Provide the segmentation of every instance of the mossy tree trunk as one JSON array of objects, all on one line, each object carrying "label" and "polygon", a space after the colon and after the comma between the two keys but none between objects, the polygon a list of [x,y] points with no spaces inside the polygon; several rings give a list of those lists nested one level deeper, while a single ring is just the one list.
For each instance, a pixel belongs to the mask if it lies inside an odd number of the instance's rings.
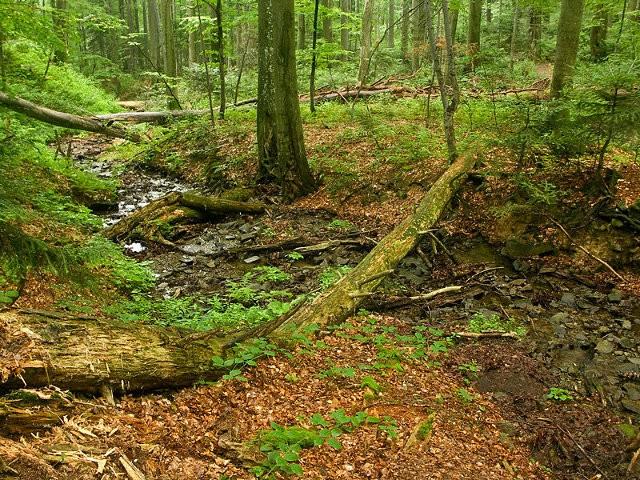
[{"label": "mossy tree trunk", "polygon": [[590,49],[592,60],[597,61],[603,60],[606,56],[606,39],[608,28],[608,17],[606,8],[603,3],[599,3],[594,6],[595,11],[594,12],[593,23],[590,30]]},{"label": "mossy tree trunk", "polygon": [[556,54],[550,90],[550,94],[552,98],[557,98],[561,96],[563,88],[569,83],[573,75],[579,44],[580,33],[584,6],[584,0],[562,0],[556,46]]},{"label": "mossy tree trunk", "polygon": [[297,86],[295,47],[294,4],[293,0],[259,0],[258,51],[259,57],[258,76],[257,131],[258,155],[258,180],[262,182],[273,182],[278,184],[284,197],[290,200],[313,191],[315,187],[315,182],[308,164],[304,145]]},{"label": "mossy tree trunk", "polygon": [[471,68],[475,68],[476,57],[480,49],[481,33],[482,9],[482,0],[469,0],[469,7],[468,30],[467,44],[471,61]]},{"label": "mossy tree trunk", "polygon": [[369,61],[371,53],[374,6],[374,0],[365,0],[364,6],[364,10],[362,18],[361,43],[358,76],[358,85],[361,86],[366,83],[369,72]]}]

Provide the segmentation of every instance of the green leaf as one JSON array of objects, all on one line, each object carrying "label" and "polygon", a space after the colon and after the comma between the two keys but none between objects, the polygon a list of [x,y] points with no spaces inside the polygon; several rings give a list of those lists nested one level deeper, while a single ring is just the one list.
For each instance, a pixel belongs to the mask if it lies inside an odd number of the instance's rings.
[{"label": "green leaf", "polygon": [[331,437],[327,439],[326,443],[330,446],[336,450],[338,450],[342,449],[342,445],[339,440],[338,441],[335,437]]}]

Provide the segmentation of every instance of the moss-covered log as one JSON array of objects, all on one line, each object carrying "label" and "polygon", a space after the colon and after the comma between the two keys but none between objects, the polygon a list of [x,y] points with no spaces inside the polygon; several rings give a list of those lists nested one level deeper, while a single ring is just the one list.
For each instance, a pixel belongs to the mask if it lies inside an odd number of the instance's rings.
[{"label": "moss-covered log", "polygon": [[235,213],[260,213],[264,211],[265,205],[259,202],[242,202],[216,197],[190,193],[171,192],[167,195],[152,202],[104,230],[103,235],[111,240],[121,239],[131,235],[139,225],[150,225],[155,222],[176,223],[182,220],[191,221],[200,219],[199,213],[203,217],[214,215],[225,215]]},{"label": "moss-covered log", "polygon": [[426,195],[416,207],[414,213],[403,221],[389,234],[382,239],[377,245],[359,264],[332,287],[313,301],[303,306],[274,329],[270,336],[276,338],[281,337],[305,325],[314,324],[321,326],[340,322],[355,312],[363,300],[369,296],[389,273],[393,272],[400,261],[413,250],[421,236],[436,223],[452,197],[475,164],[476,155],[472,152],[461,156],[449,168],[432,186]]},{"label": "moss-covered log", "polygon": [[65,128],[84,130],[102,134],[107,136],[127,139],[138,142],[140,139],[139,135],[128,131],[120,127],[116,127],[95,118],[82,116],[56,111],[33,103],[18,97],[14,97],[0,91],[0,105],[14,111],[43,122]]},{"label": "moss-covered log", "polygon": [[140,324],[125,324],[110,320],[34,314],[21,314],[17,312],[5,312],[0,314],[0,319],[15,331],[28,331],[34,345],[30,352],[30,357],[20,361],[21,372],[12,374],[4,383],[0,383],[0,389],[27,388],[34,388],[52,385],[78,392],[101,392],[105,386],[115,391],[139,391],[179,387],[192,385],[199,380],[213,380],[219,378],[222,372],[211,364],[211,357],[222,354],[222,345],[230,339],[213,335],[190,335],[178,329],[153,327]]}]

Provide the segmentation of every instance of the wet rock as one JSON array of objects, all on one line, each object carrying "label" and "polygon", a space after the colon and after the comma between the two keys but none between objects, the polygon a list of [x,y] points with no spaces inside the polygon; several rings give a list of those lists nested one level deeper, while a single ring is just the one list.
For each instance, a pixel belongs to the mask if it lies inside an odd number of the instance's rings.
[{"label": "wet rock", "polygon": [[615,289],[613,289],[609,294],[607,298],[608,298],[609,302],[614,303],[618,303],[622,301],[622,294],[619,290]]},{"label": "wet rock", "polygon": [[637,414],[640,414],[640,400],[623,399],[621,403],[624,408],[628,410]]},{"label": "wet rock", "polygon": [[246,224],[242,224],[239,228],[239,231],[246,234],[247,233],[251,231],[251,225],[247,223],[244,223]]},{"label": "wet rock", "polygon": [[569,319],[569,314],[565,312],[561,312],[554,314],[549,320],[553,323],[566,323]]},{"label": "wet rock", "polygon": [[343,265],[347,265],[349,263],[349,259],[347,258],[341,257],[337,257],[336,259],[336,263],[341,266]]},{"label": "wet rock", "polygon": [[560,301],[560,302],[565,305],[570,306],[572,307],[576,305],[576,298],[574,294],[568,292],[563,294]]},{"label": "wet rock", "polygon": [[613,352],[615,347],[615,346],[611,341],[607,340],[601,340],[596,346],[596,351],[601,354],[609,354]]},{"label": "wet rock", "polygon": [[513,259],[534,257],[556,252],[552,244],[530,242],[518,239],[511,239],[506,242],[504,247],[501,251],[502,254]]}]

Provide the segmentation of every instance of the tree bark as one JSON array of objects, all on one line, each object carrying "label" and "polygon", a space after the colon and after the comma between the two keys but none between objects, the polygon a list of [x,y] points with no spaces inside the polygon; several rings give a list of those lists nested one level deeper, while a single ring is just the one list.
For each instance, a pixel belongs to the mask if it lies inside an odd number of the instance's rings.
[{"label": "tree bark", "polygon": [[552,79],[550,89],[550,94],[552,98],[557,98],[561,96],[563,88],[569,83],[573,75],[579,44],[580,32],[584,7],[584,0],[562,0],[556,47],[556,55]]},{"label": "tree bark", "polygon": [[542,26],[542,14],[538,7],[532,6],[529,9],[529,33],[530,53],[533,58],[536,59],[540,58],[541,54]]},{"label": "tree bark", "polygon": [[606,56],[606,44],[605,44],[608,28],[608,17],[606,8],[604,4],[599,3],[595,5],[595,9],[593,21],[590,31],[590,48],[591,56],[593,61],[602,61]]},{"label": "tree bark", "polygon": [[177,77],[177,64],[175,38],[174,25],[174,9],[173,0],[160,0],[161,9],[162,29],[164,44],[164,72],[170,77]]},{"label": "tree bark", "polygon": [[85,117],[49,109],[38,105],[18,97],[12,97],[3,92],[0,92],[0,105],[29,117],[54,125],[65,128],[84,130],[102,134],[112,137],[128,139],[132,141],[140,141],[139,135],[128,132],[121,128],[103,124],[99,119],[91,117]]},{"label": "tree bark", "polygon": [[516,50],[517,44],[517,40],[519,33],[519,26],[520,8],[516,0],[514,0],[513,5],[512,31],[511,37],[510,48],[510,66],[511,70],[513,70],[515,59]]},{"label": "tree bark", "polygon": [[472,70],[474,69],[476,61],[476,56],[480,49],[481,28],[482,14],[482,0],[469,0],[469,8],[468,33],[467,44],[471,61]]},{"label": "tree bark", "polygon": [[[196,30],[190,25],[188,33],[188,59],[189,67],[197,63],[197,58],[196,35]],[[190,2],[187,6],[187,14],[190,18],[195,16],[194,7]]]},{"label": "tree bark", "polygon": [[329,43],[333,42],[333,27],[332,18],[330,10],[332,9],[333,4],[332,0],[322,0],[323,10],[323,36],[326,42]]},{"label": "tree bark", "polygon": [[[348,51],[350,48],[350,31],[348,27],[349,23],[349,19],[348,15],[342,14],[340,18],[341,28],[340,32],[341,34],[341,47],[343,51]],[[347,14],[351,12],[351,0],[340,0],[340,5],[341,11]]]},{"label": "tree bark", "polygon": [[259,65],[258,72],[257,136],[258,152],[258,180],[262,182],[274,182],[279,186],[284,197],[291,200],[314,190],[316,185],[307,161],[304,143],[297,88],[297,80],[295,50],[294,6],[292,0],[259,0],[258,17],[259,21],[258,40]]},{"label": "tree bark", "polygon": [[190,192],[181,193],[177,192],[172,192],[152,202],[102,231],[104,237],[114,240],[128,237],[140,224],[148,224],[161,219],[174,210],[183,207],[196,210],[204,215],[224,215],[232,213],[262,213],[265,209],[264,203],[256,202],[240,202],[217,197],[206,196]]},{"label": "tree bark", "polygon": [[220,99],[219,118],[224,119],[226,107],[226,65],[224,53],[224,39],[223,28],[222,5],[222,0],[217,0],[215,9],[217,26],[217,41],[218,55],[219,71],[220,93]]},{"label": "tree bark", "polygon": [[405,64],[410,64],[409,53],[409,35],[410,17],[409,13],[411,9],[411,0],[402,0],[402,15],[403,15],[401,23],[401,55],[403,60]]},{"label": "tree bark", "polygon": [[317,48],[318,26],[319,6],[320,0],[314,0],[314,6],[312,40],[312,59],[310,75],[310,87],[309,92],[310,110],[313,114],[315,111],[315,81],[317,61]]},{"label": "tree bark", "polygon": [[297,25],[298,29],[297,46],[298,50],[304,50],[306,47],[306,35],[305,14],[298,14],[298,20]]},{"label": "tree bark", "polygon": [[147,20],[149,36],[148,40],[149,42],[149,54],[152,64],[152,68],[158,69],[159,73],[161,71],[162,65],[161,45],[160,36],[160,15],[157,0],[147,0]]},{"label": "tree bark", "polygon": [[21,363],[22,371],[20,376],[12,376],[4,383],[0,383],[0,389],[24,388],[23,378],[29,388],[43,387],[53,385],[76,392],[99,393],[104,386],[118,392],[131,392],[189,386],[200,380],[213,380],[219,378],[223,372],[211,364],[211,357],[222,354],[222,347],[228,338],[209,335],[189,334],[178,329],[153,327],[140,324],[125,324],[112,320],[106,320],[68,317],[64,315],[41,315],[35,314],[23,315],[8,312],[0,314],[2,320],[27,329],[32,340],[39,345],[32,353],[31,357]]},{"label": "tree bark", "polygon": [[374,5],[374,0],[365,0],[362,21],[360,57],[359,63],[358,80],[358,85],[361,86],[365,84],[369,73],[369,60],[371,51]]},{"label": "tree bark", "polygon": [[389,0],[388,9],[388,17],[387,40],[387,44],[388,48],[394,48],[395,44],[395,4],[394,0]]}]

